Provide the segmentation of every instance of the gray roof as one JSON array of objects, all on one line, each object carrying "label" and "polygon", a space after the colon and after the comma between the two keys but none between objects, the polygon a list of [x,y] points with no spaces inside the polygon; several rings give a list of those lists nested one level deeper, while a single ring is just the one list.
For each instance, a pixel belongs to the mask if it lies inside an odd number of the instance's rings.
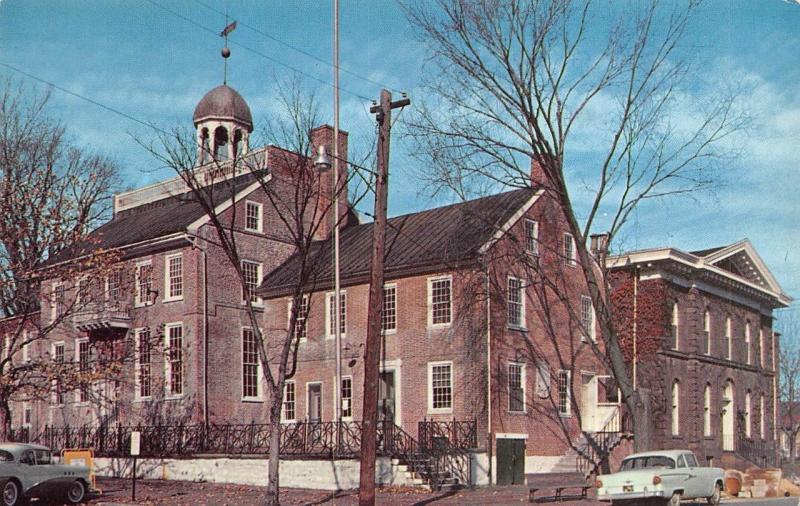
[{"label": "gray roof", "polygon": [[[534,190],[522,189],[389,219],[387,223],[385,269],[387,279],[413,274],[462,266],[476,258],[481,247],[491,240],[496,231],[512,217],[534,194]],[[351,285],[367,282],[370,269],[373,222],[342,229],[340,235],[340,274],[343,283]],[[302,258],[297,253],[265,277],[260,289],[261,294],[267,297],[281,296],[291,292],[299,276]],[[317,290],[332,286],[332,239],[312,243],[308,258],[314,264],[310,284]]]},{"label": "gray roof", "polygon": [[206,119],[230,119],[246,124],[249,133],[253,131],[253,123],[250,109],[246,102],[238,92],[232,88],[224,84],[213,89],[204,96],[197,105],[193,115],[193,120],[196,127],[202,121]]}]

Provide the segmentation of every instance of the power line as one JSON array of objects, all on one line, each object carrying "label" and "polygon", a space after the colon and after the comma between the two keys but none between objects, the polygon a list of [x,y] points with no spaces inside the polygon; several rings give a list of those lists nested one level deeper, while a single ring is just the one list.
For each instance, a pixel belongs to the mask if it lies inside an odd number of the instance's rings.
[{"label": "power line", "polygon": [[140,124],[155,130],[163,134],[169,135],[169,133],[158,127],[150,123],[95,100],[72,91],[45,79],[36,76],[4,62],[0,62],[0,66],[2,66],[20,74],[34,80],[47,85],[62,92],[85,101],[102,108],[108,111]]},{"label": "power line", "polygon": [[[247,28],[281,45],[306,56],[318,62],[333,68],[333,64],[326,60],[304,50],[290,44],[282,40],[242,21],[238,21],[239,25]],[[397,92],[402,92],[398,88],[392,87],[385,84],[363,76],[345,68],[339,66],[339,70],[346,74],[368,83]],[[193,0],[198,4],[224,17],[225,13],[199,0]]]},{"label": "power line", "polygon": [[[332,87],[332,83],[301,70],[283,62],[275,58],[233,40],[229,39],[229,42],[254,54],[262,57],[276,64],[286,68],[315,81]],[[148,2],[161,9],[180,18],[204,31],[213,34],[216,38],[219,34],[218,31],[210,28],[187,17],[171,9],[160,4],[154,0],[147,0]],[[363,100],[371,101],[372,99],[340,87],[340,90],[348,94]]]}]

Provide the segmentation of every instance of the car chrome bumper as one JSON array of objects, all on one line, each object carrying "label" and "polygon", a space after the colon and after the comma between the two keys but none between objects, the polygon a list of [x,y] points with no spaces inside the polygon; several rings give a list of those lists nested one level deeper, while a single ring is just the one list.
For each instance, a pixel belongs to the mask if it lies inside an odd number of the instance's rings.
[{"label": "car chrome bumper", "polygon": [[602,493],[598,493],[597,498],[599,500],[612,500],[612,501],[655,498],[664,498],[664,491],[658,490],[648,491],[626,493],[618,493],[614,494]]}]

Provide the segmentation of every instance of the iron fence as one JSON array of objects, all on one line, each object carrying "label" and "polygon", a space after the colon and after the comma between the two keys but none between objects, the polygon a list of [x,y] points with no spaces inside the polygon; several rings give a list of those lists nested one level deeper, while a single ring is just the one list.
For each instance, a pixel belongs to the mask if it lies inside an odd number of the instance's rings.
[{"label": "iron fence", "polygon": [[740,456],[761,467],[776,467],[780,465],[780,456],[777,446],[774,441],[767,441],[740,436],[737,439],[736,451]]},{"label": "iron fence", "polygon": [[450,421],[443,421],[423,420],[418,423],[418,436],[419,444],[426,448],[431,448],[444,442],[449,446],[459,449],[472,449],[478,447],[477,440],[477,420],[465,421],[454,420]]}]

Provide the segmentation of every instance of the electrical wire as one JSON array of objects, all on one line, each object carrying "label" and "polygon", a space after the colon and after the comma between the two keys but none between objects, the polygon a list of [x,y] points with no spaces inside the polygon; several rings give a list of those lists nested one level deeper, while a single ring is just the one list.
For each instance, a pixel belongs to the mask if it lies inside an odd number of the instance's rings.
[{"label": "electrical wire", "polygon": [[[241,21],[237,21],[238,25],[249,29],[283,46],[306,56],[322,64],[332,67],[332,63],[304,50],[290,44],[280,39]],[[401,92],[398,88],[392,87],[380,82],[358,74],[339,65],[339,70],[344,73],[363,81],[392,91]],[[224,17],[225,13],[199,0],[193,0],[198,4]]]},{"label": "electrical wire", "polygon": [[[298,74],[328,86],[333,86],[331,83],[283,62],[277,59],[229,38],[228,40],[230,43],[268,60],[276,64],[293,71]],[[193,25],[202,30],[212,34],[216,37],[219,35],[218,31],[210,28],[167,7],[160,4],[154,0],[146,0],[151,4]],[[373,100],[355,92],[340,87],[340,90],[348,94],[363,100],[370,101]]]}]

